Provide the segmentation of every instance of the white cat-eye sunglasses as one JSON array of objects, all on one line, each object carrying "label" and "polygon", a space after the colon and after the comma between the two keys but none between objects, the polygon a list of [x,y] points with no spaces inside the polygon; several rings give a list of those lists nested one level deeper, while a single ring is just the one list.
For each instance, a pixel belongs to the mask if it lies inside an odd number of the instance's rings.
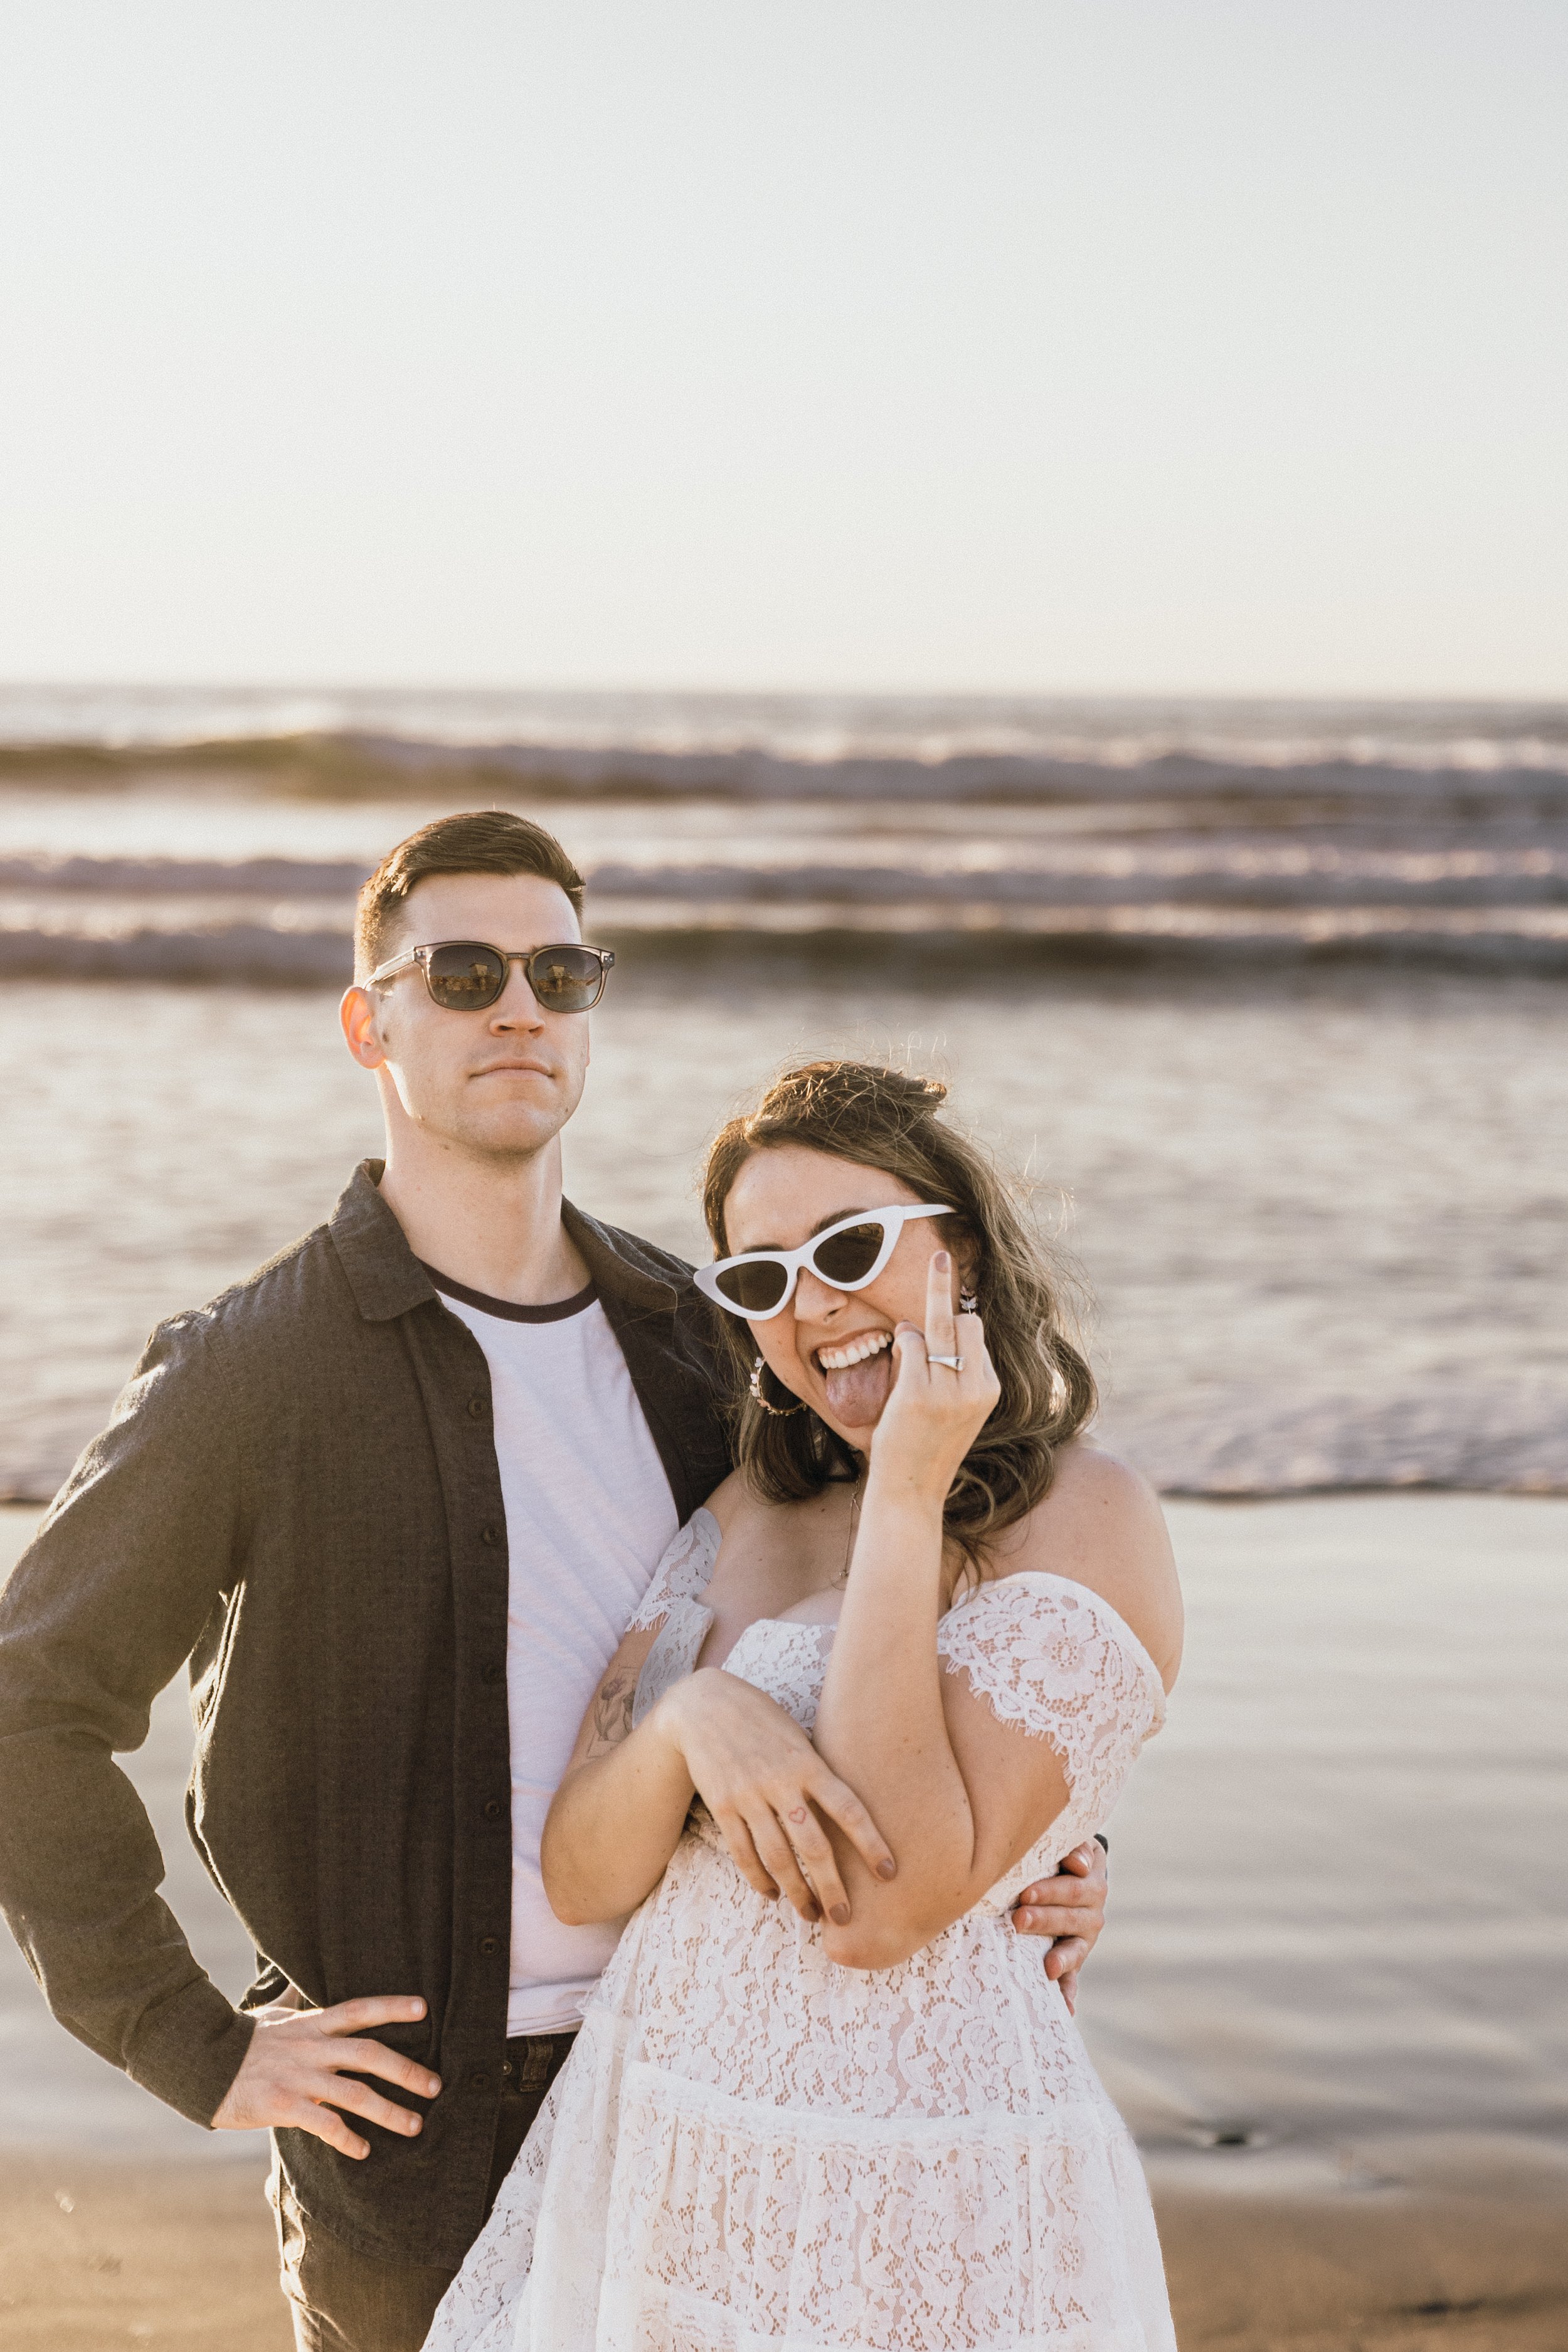
[{"label": "white cat-eye sunglasses", "polygon": [[704,1294],[727,1311],[751,1321],[766,1320],[782,1311],[794,1295],[800,1268],[806,1266],[832,1289],[853,1292],[868,1286],[884,1270],[907,1221],[956,1213],[942,1204],[915,1204],[853,1213],[826,1227],[798,1249],[751,1251],[697,1270],[695,1280]]}]

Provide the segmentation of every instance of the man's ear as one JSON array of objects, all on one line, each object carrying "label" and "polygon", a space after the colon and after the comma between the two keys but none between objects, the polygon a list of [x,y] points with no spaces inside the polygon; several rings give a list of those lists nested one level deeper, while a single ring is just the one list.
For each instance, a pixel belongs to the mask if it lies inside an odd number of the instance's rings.
[{"label": "man's ear", "polygon": [[340,1005],[340,1020],[350,1054],[363,1067],[373,1071],[383,1066],[386,1058],[379,1033],[380,1007],[376,998],[366,989],[355,983],[345,992]]}]

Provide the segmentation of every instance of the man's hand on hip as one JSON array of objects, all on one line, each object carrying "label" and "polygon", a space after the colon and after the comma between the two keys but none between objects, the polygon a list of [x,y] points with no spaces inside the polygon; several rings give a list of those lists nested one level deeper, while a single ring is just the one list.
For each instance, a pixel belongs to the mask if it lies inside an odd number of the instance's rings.
[{"label": "man's hand on hip", "polygon": [[1097,1841],[1088,1841],[1064,1858],[1055,1877],[1033,1883],[1023,1890],[1013,1907],[1013,1924],[1018,1932],[1054,1939],[1045,1959],[1046,1975],[1059,1984],[1070,2012],[1075,2009],[1078,1974],[1103,1927],[1108,1879],[1105,1853]]},{"label": "man's hand on hip", "polygon": [[382,1996],[350,2000],[325,2010],[302,2009],[281,2002],[256,2011],[256,2028],[241,2066],[213,2121],[213,2129],[295,2128],[311,2132],[350,2158],[364,2158],[371,2149],[336,2110],[345,2110],[402,2135],[413,2137],[421,2131],[423,2117],[352,2077],[367,2074],[422,2097],[436,2097],[441,2087],[439,2079],[422,2065],[362,2036],[367,2028],[419,2020],[426,2011],[421,1998]]}]

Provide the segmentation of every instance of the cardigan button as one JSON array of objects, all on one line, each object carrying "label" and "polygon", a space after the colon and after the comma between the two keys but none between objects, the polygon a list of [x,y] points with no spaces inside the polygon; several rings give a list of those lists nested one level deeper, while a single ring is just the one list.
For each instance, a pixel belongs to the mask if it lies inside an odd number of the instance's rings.
[{"label": "cardigan button", "polygon": [[499,1546],[502,1539],[502,1532],[500,1528],[492,1523],[487,1525],[480,1529],[480,1542],[490,1549]]},{"label": "cardigan button", "polygon": [[467,1408],[469,1419],[479,1421],[485,1417],[485,1399],[479,1394],[475,1394],[469,1398]]},{"label": "cardigan button", "polygon": [[505,1677],[505,1666],[500,1664],[493,1663],[488,1664],[482,1669],[481,1679],[485,1685],[493,1685],[501,1683]]},{"label": "cardigan button", "polygon": [[479,1956],[487,1958],[494,1956],[500,1948],[500,1938],[492,1935],[487,1935],[478,1939],[477,1948]]},{"label": "cardigan button", "polygon": [[489,2077],[483,2070],[476,2069],[471,2072],[469,2077],[469,2086],[475,2090],[484,2090],[488,2085]]},{"label": "cardigan button", "polygon": [[493,1795],[483,1802],[481,1809],[483,1818],[492,1822],[500,1819],[508,1809],[503,1800]]}]

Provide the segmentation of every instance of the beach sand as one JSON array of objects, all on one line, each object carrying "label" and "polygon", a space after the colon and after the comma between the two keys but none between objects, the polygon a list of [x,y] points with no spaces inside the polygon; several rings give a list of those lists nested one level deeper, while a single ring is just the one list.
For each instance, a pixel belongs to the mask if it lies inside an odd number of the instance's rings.
[{"label": "beach sand", "polygon": [[278,2284],[276,2246],[262,2191],[266,2168],[260,2162],[95,2161],[72,2153],[33,2152],[0,2159],[0,2344],[8,2352],[105,2352],[143,2343],[212,2352],[289,2352],[293,2336]]},{"label": "beach sand", "polygon": [[1181,2352],[1564,2352],[1568,2331],[1568,2167],[1491,2174],[1484,2190],[1345,2192],[1336,2197],[1229,2200],[1199,2190],[1157,2190],[1156,2203]]},{"label": "beach sand", "polygon": [[[1156,2198],[1183,2352],[1563,2352],[1568,2346],[1568,2038],[1563,2014],[1563,1790],[1568,1751],[1568,1502],[1413,1494],[1170,1507],[1190,1609],[1189,1653],[1168,1730],[1150,1748],[1112,1823],[1112,1923],[1085,1981],[1080,2014],[1099,2066],[1138,2136]],[[246,2140],[205,2135],[163,2110],[50,2024],[18,1955],[0,1949],[0,2352],[92,2352],[139,2342],[288,2352],[259,2152]],[[178,1690],[160,1700],[148,1745],[129,1763],[160,1828],[172,1901],[220,1982],[244,1981],[247,1948],[190,1853],[179,1817],[190,1730]],[[0,1513],[0,1573],[37,1517]]]},{"label": "beach sand", "polygon": [[[1156,2200],[1182,2352],[1561,2352],[1568,2339],[1568,2167],[1489,2171],[1484,2191],[1346,2187],[1336,2194],[1229,2196],[1204,2187],[1159,2189]],[[7,2352],[110,2352],[132,2344],[165,2344],[209,2352],[289,2352],[293,2338],[277,2285],[275,2248],[259,2163],[97,2162],[80,2156],[33,2154],[0,2160],[0,2346]]]}]

